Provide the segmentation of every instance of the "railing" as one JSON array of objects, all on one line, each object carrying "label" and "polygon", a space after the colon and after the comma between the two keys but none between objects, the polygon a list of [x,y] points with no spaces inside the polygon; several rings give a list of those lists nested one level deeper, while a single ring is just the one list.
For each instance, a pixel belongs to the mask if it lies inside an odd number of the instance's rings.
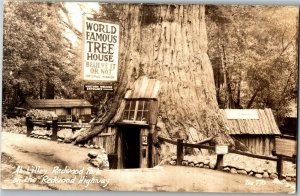
[{"label": "railing", "polygon": [[45,127],[47,127],[47,131],[48,129],[49,131],[52,126],[52,133],[51,140],[57,141],[57,132],[58,132],[60,128],[68,128],[72,129],[72,133],[73,132],[79,129],[88,127],[90,126],[86,126],[86,125],[73,122],[58,122],[57,118],[49,121],[45,120],[34,120],[30,117],[26,117],[27,134],[26,132],[27,137],[29,137],[34,128],[34,126]]},{"label": "railing", "polygon": [[[289,161],[295,163],[296,161],[296,156],[292,157],[282,156],[284,155],[278,155],[275,157],[253,154],[236,150],[232,149],[228,149],[228,153],[232,153],[250,157],[267,160],[274,161],[278,162],[277,163],[276,170],[277,170],[278,176],[279,179],[283,179],[282,172],[283,164],[283,160],[285,161]],[[176,141],[159,136],[158,135],[158,139],[165,142],[172,144],[177,146],[177,165],[181,166],[182,165],[183,157],[183,147],[188,147],[202,149],[214,150],[215,152],[215,146],[210,146],[199,144],[184,143],[182,139],[177,139],[177,141]],[[222,154],[218,154],[216,164],[214,169],[217,170],[222,170],[223,168],[223,159],[224,155]],[[277,154],[275,153],[273,152],[273,154]]]}]

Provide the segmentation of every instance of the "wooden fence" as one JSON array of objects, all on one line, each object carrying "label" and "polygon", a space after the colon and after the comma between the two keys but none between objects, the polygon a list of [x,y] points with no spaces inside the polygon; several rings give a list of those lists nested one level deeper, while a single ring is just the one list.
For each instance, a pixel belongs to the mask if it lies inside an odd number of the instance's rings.
[{"label": "wooden fence", "polygon": [[[282,155],[278,155],[273,157],[261,155],[258,155],[240,151],[232,149],[228,149],[228,153],[232,153],[250,157],[267,160],[274,161],[278,162],[277,163],[276,169],[278,174],[278,179],[283,179],[282,173],[283,165],[283,160],[285,161],[289,161],[295,163],[296,161],[296,156],[292,157],[290,157]],[[215,146],[209,146],[201,144],[197,144],[185,143],[184,144],[183,139],[177,139],[177,141],[172,140],[159,136],[158,135],[158,139],[165,142],[172,144],[177,146],[177,165],[182,165],[183,157],[184,156],[183,151],[183,147],[197,148],[200,149],[206,149],[215,151]],[[222,154],[218,154],[216,164],[214,169],[217,170],[222,170],[223,168],[223,159],[224,155]],[[274,152],[274,155],[276,155],[276,152]]]},{"label": "wooden fence", "polygon": [[55,141],[57,140],[57,131],[58,133],[59,129],[66,128],[72,129],[72,132],[75,132],[74,131],[82,128],[89,127],[90,125],[88,126],[84,124],[80,124],[75,122],[58,122],[58,120],[57,119],[49,120],[50,121],[44,120],[34,120],[30,117],[26,117],[26,121],[27,131],[26,135],[29,137],[34,128],[34,126],[45,127],[49,130],[52,128],[52,134],[51,139]]},{"label": "wooden fence", "polygon": [[[45,120],[33,120],[32,118],[28,117],[26,118],[27,132],[27,136],[29,137],[34,128],[34,126],[45,127],[50,131],[51,127],[52,129],[52,133],[51,140],[56,141],[57,141],[58,137],[57,134],[60,129],[65,128],[72,129],[72,133],[79,129],[84,128],[90,127],[92,124],[97,125],[101,123],[98,123],[81,124],[74,122],[59,122],[56,120],[47,121]],[[108,128],[96,136],[89,140],[87,142],[88,145],[96,145],[105,149],[108,154],[113,154],[115,151],[115,134],[116,130],[112,127],[108,127]]]}]

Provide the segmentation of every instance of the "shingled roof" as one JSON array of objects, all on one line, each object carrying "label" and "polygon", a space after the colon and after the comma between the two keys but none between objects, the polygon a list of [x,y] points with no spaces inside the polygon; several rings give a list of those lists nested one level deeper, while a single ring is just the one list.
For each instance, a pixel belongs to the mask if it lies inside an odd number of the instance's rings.
[{"label": "shingled roof", "polygon": [[259,118],[247,119],[240,118],[236,119],[228,118],[228,114],[230,111],[234,111],[234,109],[220,109],[221,114],[229,129],[229,134],[234,135],[250,134],[253,135],[277,135],[281,134],[281,133],[276,123],[271,109],[267,108],[265,109],[256,109],[257,115],[255,115]]},{"label": "shingled roof", "polygon": [[88,107],[92,107],[92,106],[87,100],[83,99],[28,99],[27,102],[30,107],[35,108],[71,108],[75,107],[77,108]]},{"label": "shingled roof", "polygon": [[149,79],[149,78],[145,76],[141,76],[137,81],[135,81],[133,88],[128,90],[127,91],[124,98],[127,99],[136,99],[140,98],[147,99],[158,99],[158,96],[160,88],[160,81],[155,79]]}]

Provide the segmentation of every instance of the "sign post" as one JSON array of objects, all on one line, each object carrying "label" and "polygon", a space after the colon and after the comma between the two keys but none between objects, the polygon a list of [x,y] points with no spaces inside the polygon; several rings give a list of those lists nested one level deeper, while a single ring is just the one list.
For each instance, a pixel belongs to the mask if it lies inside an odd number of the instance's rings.
[{"label": "sign post", "polygon": [[222,170],[223,168],[223,162],[224,154],[227,154],[228,152],[228,146],[226,145],[216,145],[215,150],[215,151],[217,155],[217,159],[216,164],[214,169],[217,170]]}]

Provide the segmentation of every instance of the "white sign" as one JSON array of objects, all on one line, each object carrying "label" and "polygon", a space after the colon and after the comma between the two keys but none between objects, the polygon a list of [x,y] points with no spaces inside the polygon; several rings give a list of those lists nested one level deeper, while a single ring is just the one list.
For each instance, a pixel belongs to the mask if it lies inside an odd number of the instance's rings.
[{"label": "white sign", "polygon": [[225,109],[225,114],[226,112],[227,119],[256,119],[258,120],[259,118],[258,111],[255,109]]},{"label": "white sign", "polygon": [[228,146],[218,146],[218,144],[215,148],[216,154],[227,154],[228,152]]},{"label": "white sign", "polygon": [[83,30],[83,79],[91,81],[117,81],[118,62],[119,50],[119,25],[115,24],[108,23],[84,19]]}]

